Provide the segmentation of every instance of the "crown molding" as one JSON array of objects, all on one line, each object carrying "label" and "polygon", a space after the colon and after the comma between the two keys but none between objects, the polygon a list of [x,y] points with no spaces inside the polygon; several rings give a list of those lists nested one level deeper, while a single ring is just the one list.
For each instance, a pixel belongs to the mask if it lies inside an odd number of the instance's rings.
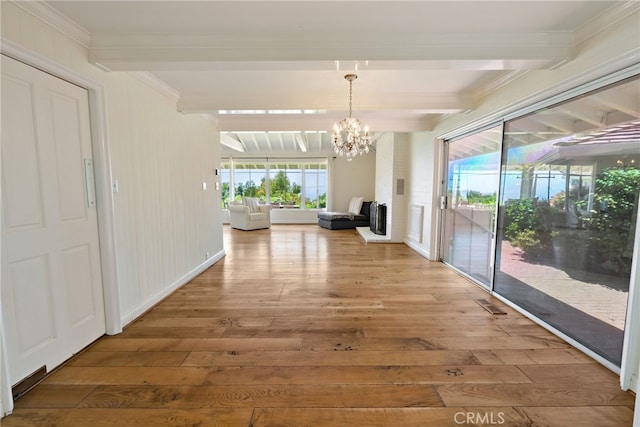
[{"label": "crown molding", "polygon": [[153,75],[152,73],[135,71],[128,73],[153,89],[159,92],[174,102],[177,103],[180,98],[180,92],[176,90],[164,82]]},{"label": "crown molding", "polygon": [[199,115],[205,120],[209,122],[214,126],[215,126],[216,130],[218,130],[219,121],[217,117],[215,115],[207,113],[203,113]]},{"label": "crown molding", "polygon": [[502,75],[483,86],[477,90],[473,92],[472,97],[473,103],[477,105],[491,94],[495,92],[503,87],[508,85],[527,74],[531,70],[515,70]]},{"label": "crown molding", "polygon": [[640,11],[640,1],[636,0],[618,1],[611,7],[598,16],[591,19],[576,30],[574,36],[574,45],[578,45],[584,42],[590,38],[598,34],[606,31],[610,28],[618,24],[618,22],[626,18],[631,15]]},{"label": "crown molding", "polygon": [[28,1],[8,0],[19,8],[45,23],[85,47],[89,49],[91,37],[89,32],[51,6],[40,0],[34,1]]}]

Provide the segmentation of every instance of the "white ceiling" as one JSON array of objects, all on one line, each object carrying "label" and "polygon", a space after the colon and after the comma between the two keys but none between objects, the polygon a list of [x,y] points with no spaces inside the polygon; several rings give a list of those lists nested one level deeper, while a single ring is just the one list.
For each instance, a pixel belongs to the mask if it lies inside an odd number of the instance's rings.
[{"label": "white ceiling", "polygon": [[[79,26],[78,34],[87,36],[91,62],[111,71],[138,71],[152,74],[175,92],[179,111],[217,116],[220,130],[226,132],[226,149],[233,146],[248,153],[268,151],[285,153],[326,152],[328,135],[303,131],[327,131],[348,112],[348,83],[342,76],[355,71],[359,77],[353,84],[353,115],[368,123],[375,132],[430,130],[443,115],[471,110],[488,92],[529,70],[547,70],[571,59],[578,44],[607,26],[638,2],[578,0],[560,1],[348,1],[243,1],[75,1],[50,1],[46,3]],[[217,115],[219,110],[322,110],[320,114]],[[270,134],[266,131],[294,131],[298,133]]]}]

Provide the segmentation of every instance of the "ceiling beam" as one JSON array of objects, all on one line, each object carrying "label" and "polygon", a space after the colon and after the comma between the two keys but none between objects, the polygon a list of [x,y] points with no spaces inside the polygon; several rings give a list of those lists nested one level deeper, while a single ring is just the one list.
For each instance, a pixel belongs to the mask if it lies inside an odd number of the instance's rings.
[{"label": "ceiling beam", "polygon": [[239,152],[245,152],[246,150],[243,144],[238,140],[232,137],[225,133],[221,133],[220,136],[220,140],[221,144]]},{"label": "ceiling beam", "polygon": [[307,142],[305,141],[305,137],[301,134],[296,134],[295,137],[296,142],[301,152],[306,153],[307,151]]},{"label": "ceiling beam", "polygon": [[361,40],[354,36],[325,38],[296,37],[270,37],[233,34],[147,33],[92,33],[89,55],[90,62],[115,71],[159,70],[167,69],[173,64],[179,64],[181,69],[202,69],[203,64],[214,66],[219,63],[242,61],[264,63],[270,61],[350,61],[364,57],[371,63],[378,61],[498,61],[547,60],[544,68],[554,65],[571,57],[573,45],[573,32],[565,31],[555,32],[504,33],[429,33],[416,37],[412,34],[380,34],[377,39],[370,36]]},{"label": "ceiling beam", "polygon": [[[310,93],[306,86],[293,86],[279,91],[264,91],[260,89],[261,97],[256,97],[254,88],[248,88],[242,93],[224,94],[229,96],[233,95],[233,99],[222,105],[220,100],[213,96],[208,100],[203,100],[201,96],[181,93],[177,106],[178,111],[185,113],[208,113],[217,114],[219,110],[274,110],[300,109],[300,105],[304,105],[311,109],[318,109],[324,112],[317,114],[230,114],[224,115],[225,120],[242,116],[260,119],[266,116],[273,118],[282,117],[288,119],[308,119],[314,117],[328,117],[333,121],[343,119],[348,105],[343,97],[335,99],[328,98],[321,88]],[[474,109],[473,99],[465,93],[444,93],[395,91],[385,96],[381,96],[380,92],[357,94],[356,104],[354,110],[361,120],[366,120],[366,112],[417,110],[424,114],[452,114]],[[317,105],[306,98],[314,98]],[[382,79],[380,85],[388,83]],[[218,98],[223,95],[217,92]],[[278,103],[273,103],[276,98]],[[267,74],[265,78],[271,77]]]},{"label": "ceiling beam", "polygon": [[610,110],[614,110],[622,112],[636,118],[640,117],[640,111],[638,108],[638,96],[631,91],[627,92],[622,92],[618,91],[615,97],[609,96],[605,98],[605,94],[601,93],[598,95],[593,96],[593,100],[606,107]]}]

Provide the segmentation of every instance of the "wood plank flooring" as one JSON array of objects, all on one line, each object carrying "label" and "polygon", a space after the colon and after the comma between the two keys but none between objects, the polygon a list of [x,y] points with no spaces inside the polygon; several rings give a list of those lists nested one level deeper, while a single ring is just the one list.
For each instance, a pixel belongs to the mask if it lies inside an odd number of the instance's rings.
[{"label": "wood plank flooring", "polygon": [[[225,228],[225,258],[152,309],[117,336],[101,338],[16,402],[15,413],[1,421],[3,426],[292,426],[521,426],[632,426],[634,396],[620,390],[618,377],[441,264],[427,261],[403,244],[365,244],[354,230],[328,230],[312,225],[275,225],[269,230],[246,232]],[[484,297],[508,315],[492,315],[473,300]]]}]

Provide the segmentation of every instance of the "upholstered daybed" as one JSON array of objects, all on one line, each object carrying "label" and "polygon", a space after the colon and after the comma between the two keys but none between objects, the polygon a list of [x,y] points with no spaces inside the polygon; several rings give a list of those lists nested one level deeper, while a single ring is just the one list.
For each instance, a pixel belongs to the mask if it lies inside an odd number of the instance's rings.
[{"label": "upholstered daybed", "polygon": [[318,212],[318,225],[324,228],[333,230],[344,229],[352,229],[358,227],[369,227],[370,221],[370,209],[371,201],[362,201],[361,197],[352,198],[349,207],[349,211],[345,212]]}]

